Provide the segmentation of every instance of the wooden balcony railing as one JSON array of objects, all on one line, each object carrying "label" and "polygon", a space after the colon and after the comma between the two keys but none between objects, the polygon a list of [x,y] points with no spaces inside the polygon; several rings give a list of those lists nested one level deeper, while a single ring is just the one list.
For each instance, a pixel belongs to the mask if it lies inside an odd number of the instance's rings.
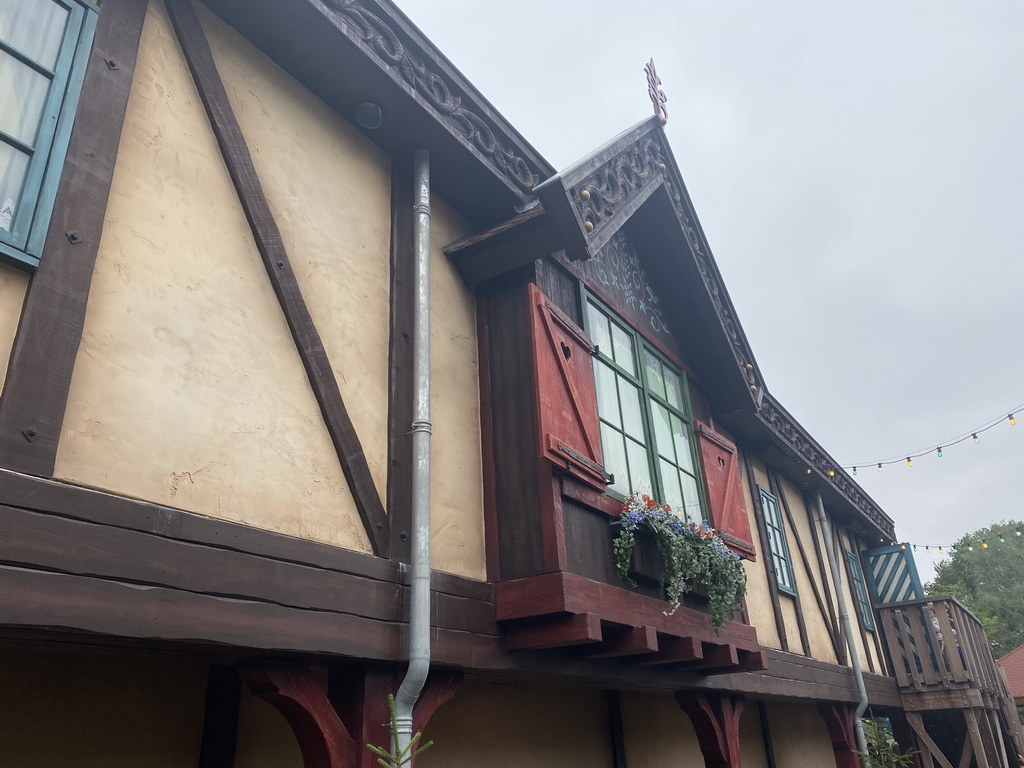
[{"label": "wooden balcony railing", "polygon": [[1024,748],[1024,734],[1005,675],[995,662],[985,633],[978,619],[951,595],[892,603],[876,606],[884,639],[908,717],[916,717],[917,729],[924,733],[919,713],[929,710],[962,710],[972,723],[989,718],[996,734],[1006,734],[1017,752]]},{"label": "wooden balcony railing", "polygon": [[877,607],[881,627],[897,681],[903,694],[961,690],[978,692],[970,695],[971,705],[1001,710],[1008,696],[1007,688],[993,657],[986,635],[978,619],[951,595],[885,604]]}]

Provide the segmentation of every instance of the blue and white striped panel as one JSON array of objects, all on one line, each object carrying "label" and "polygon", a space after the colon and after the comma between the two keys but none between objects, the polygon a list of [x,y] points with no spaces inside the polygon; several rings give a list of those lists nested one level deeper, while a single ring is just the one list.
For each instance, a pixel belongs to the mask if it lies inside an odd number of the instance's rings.
[{"label": "blue and white striped panel", "polygon": [[899,545],[866,550],[862,554],[865,565],[868,572],[873,601],[877,604],[897,602],[924,597],[924,593],[910,548],[904,549]]}]

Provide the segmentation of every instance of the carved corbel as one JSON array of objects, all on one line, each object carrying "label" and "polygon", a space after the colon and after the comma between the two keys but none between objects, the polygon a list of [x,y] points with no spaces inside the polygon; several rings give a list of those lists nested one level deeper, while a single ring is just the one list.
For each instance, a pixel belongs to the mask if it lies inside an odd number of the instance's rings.
[{"label": "carved corbel", "polygon": [[745,700],[742,695],[714,692],[681,691],[676,693],[676,700],[693,724],[704,759],[706,768],[740,768],[739,725]]}]

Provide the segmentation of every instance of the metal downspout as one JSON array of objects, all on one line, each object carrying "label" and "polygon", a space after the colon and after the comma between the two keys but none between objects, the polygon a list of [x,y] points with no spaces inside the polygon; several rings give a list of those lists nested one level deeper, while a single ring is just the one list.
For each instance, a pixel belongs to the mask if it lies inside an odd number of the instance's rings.
[{"label": "metal downspout", "polygon": [[[853,638],[849,615],[842,586],[838,564],[830,527],[825,512],[820,492],[815,497],[818,515],[835,589],[841,623],[841,627],[849,652],[859,697],[858,705],[854,714],[854,724],[859,751],[866,755],[868,750],[863,721],[863,715],[868,705],[868,698],[858,654]],[[871,768],[867,757],[861,757],[861,761],[865,768]]]},{"label": "metal downspout", "polygon": [[413,709],[426,680],[430,662],[430,401],[430,328],[429,324],[430,296],[430,188],[428,151],[420,149],[414,153],[413,245],[415,250],[413,363],[414,391],[412,431],[412,492],[411,523],[412,535],[409,637],[409,667],[395,698],[397,730],[392,751],[396,755],[408,748],[413,734]]}]

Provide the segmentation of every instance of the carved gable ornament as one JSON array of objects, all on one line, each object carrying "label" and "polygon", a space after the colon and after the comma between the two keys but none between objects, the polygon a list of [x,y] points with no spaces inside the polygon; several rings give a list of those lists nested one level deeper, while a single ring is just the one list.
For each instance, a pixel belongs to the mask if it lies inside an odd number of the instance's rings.
[{"label": "carved gable ornament", "polygon": [[332,12],[327,16],[348,38],[357,40],[363,47],[393,79],[412,92],[420,103],[446,123],[452,134],[501,175],[520,195],[524,201],[532,199],[532,191],[539,178],[537,165],[524,157],[514,138],[478,102],[480,97],[460,87],[451,74],[441,71],[437,64],[385,11],[370,0],[323,0],[323,4]]}]

